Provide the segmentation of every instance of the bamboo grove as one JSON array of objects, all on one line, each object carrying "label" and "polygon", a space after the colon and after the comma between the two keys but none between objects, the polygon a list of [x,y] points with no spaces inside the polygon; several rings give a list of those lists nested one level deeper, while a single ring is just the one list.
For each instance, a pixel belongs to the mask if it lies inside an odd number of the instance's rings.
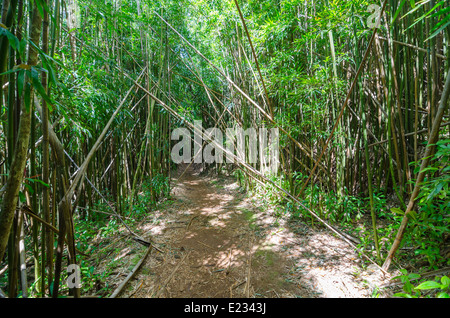
[{"label": "bamboo grove", "polygon": [[[274,192],[273,201],[287,212],[334,230],[333,224],[354,225],[361,217],[368,223],[367,242],[355,247],[386,272],[402,244],[419,246],[419,255],[427,256],[430,267],[447,263],[448,222],[450,206],[448,169],[450,132],[448,102],[450,91],[450,2],[435,0],[410,1],[322,0],[215,1],[79,0],[4,0],[1,7],[0,74],[0,259],[8,297],[29,296],[58,297],[65,268],[86,256],[77,244],[77,221],[94,223],[112,218],[124,223],[133,238],[149,245],[134,233],[132,220],[137,212],[138,194],[145,184],[149,184],[149,202],[155,202],[169,196],[171,171],[176,168],[170,159],[172,128],[190,126],[194,120],[202,120],[204,127],[280,128],[280,171],[270,176],[260,164],[206,165],[211,171],[234,173],[250,191]],[[29,284],[27,268],[33,270],[33,288]],[[81,290],[72,287],[69,293],[78,298]]]}]

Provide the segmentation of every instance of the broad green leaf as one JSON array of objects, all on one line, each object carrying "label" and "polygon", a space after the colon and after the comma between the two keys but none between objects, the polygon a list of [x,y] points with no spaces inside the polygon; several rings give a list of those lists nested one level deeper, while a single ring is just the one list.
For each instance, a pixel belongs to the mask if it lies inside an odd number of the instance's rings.
[{"label": "broad green leaf", "polygon": [[434,167],[426,167],[428,168],[423,168],[425,169],[421,170],[421,172],[431,171],[435,172],[434,171],[440,170],[438,168]]},{"label": "broad green leaf", "polygon": [[4,30],[5,33],[7,37],[12,48],[15,50],[19,47],[20,43],[17,37],[13,34],[7,30]]},{"label": "broad green leaf", "polygon": [[407,298],[413,298],[410,294],[404,293],[397,293],[392,296],[398,297]]},{"label": "broad green leaf", "polygon": [[441,284],[438,283],[434,281],[427,281],[422,283],[416,287],[415,288],[415,289],[422,290],[437,289],[441,288]]},{"label": "broad green leaf", "polygon": [[31,74],[33,85],[36,90],[46,102],[50,105],[54,104],[53,103],[47,94],[40,80],[39,75],[36,68],[33,67],[31,71]]},{"label": "broad green leaf", "polygon": [[450,285],[450,278],[446,276],[443,276],[441,279],[442,287],[444,288],[448,288]]},{"label": "broad green leaf", "polygon": [[21,203],[26,203],[26,198],[22,191],[20,191],[19,194],[19,199]]},{"label": "broad green leaf", "polygon": [[[450,25],[450,14],[445,20],[446,23],[437,30],[430,36],[424,41],[427,41],[432,38],[434,37],[442,31],[448,26]],[[440,24],[444,22],[443,20]]]},{"label": "broad green leaf", "polygon": [[415,279],[419,279],[421,276],[421,275],[414,273],[412,273],[408,275],[409,279],[411,280]]},{"label": "broad green leaf", "polygon": [[12,69],[6,72],[0,74],[0,76],[6,75],[8,74],[15,73],[20,71],[21,70],[17,68],[13,68],[15,69]]}]

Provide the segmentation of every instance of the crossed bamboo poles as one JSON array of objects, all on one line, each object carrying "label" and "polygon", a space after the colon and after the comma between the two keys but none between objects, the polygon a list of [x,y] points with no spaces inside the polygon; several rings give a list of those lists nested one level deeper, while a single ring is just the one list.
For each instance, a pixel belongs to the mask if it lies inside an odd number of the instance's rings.
[{"label": "crossed bamboo poles", "polygon": [[[313,177],[317,167],[327,172],[320,162],[332,138],[340,120],[348,106],[351,94],[362,71],[369,54],[371,46],[377,35],[378,28],[375,28],[365,53],[337,119],[329,136],[317,160],[312,157],[310,149],[296,140],[285,130],[274,121],[272,115],[267,112],[251,98],[222,71],[208,59],[170,24],[156,12],[153,13],[163,22],[180,38],[224,78],[234,88],[247,100],[273,125],[278,128],[304,153],[315,162],[314,168],[310,170],[310,175],[297,196],[282,188],[274,182],[230,152],[208,136],[205,137],[216,146],[236,161],[250,177],[261,183],[265,182],[271,184],[286,195],[292,200],[302,207],[339,237],[355,249],[359,251],[361,255],[377,266],[386,274],[390,263],[398,246],[397,239],[393,245],[382,268],[374,261],[357,248],[354,244],[338,231],[300,201],[299,197]],[[173,116],[185,122],[192,131],[203,134],[203,131],[198,131],[198,128],[187,121],[185,117],[179,114],[172,108],[139,83],[139,79],[135,80],[121,68],[115,66],[128,78],[133,82],[132,88],[136,87],[147,95],[160,105]],[[401,238],[405,229],[408,218],[407,213],[411,211],[414,205],[414,195],[420,188],[419,182],[417,182],[400,229],[397,238]],[[73,194],[73,190],[77,187],[82,180],[85,173],[85,169],[80,169],[71,185],[68,194]],[[447,107],[448,95],[449,89],[445,89],[441,102],[440,109]],[[197,84],[202,85],[205,89],[212,104],[212,101],[209,92],[212,92],[215,99],[218,100],[215,93],[196,75],[201,81]],[[90,152],[95,153],[99,143],[106,134],[102,134]],[[129,95],[129,92],[123,100],[116,111],[113,116],[115,117]],[[437,126],[433,125],[434,128],[438,130],[441,121],[437,116],[435,122]],[[381,10],[380,17],[384,12],[387,1],[385,1]],[[101,56],[95,49],[85,44],[91,51]],[[80,167],[86,167],[85,162],[92,156],[88,156]],[[446,87],[450,86],[449,78],[446,83]],[[436,140],[434,138],[429,140],[429,144]],[[247,33],[250,42],[252,41]],[[223,117],[223,112],[219,120]],[[190,70],[194,75],[194,71]],[[109,126],[103,130],[107,130]]]}]

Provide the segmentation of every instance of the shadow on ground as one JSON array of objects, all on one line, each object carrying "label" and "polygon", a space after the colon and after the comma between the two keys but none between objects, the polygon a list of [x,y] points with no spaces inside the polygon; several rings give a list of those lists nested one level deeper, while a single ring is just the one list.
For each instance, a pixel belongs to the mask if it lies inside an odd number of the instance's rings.
[{"label": "shadow on ground", "polygon": [[165,253],[153,252],[147,260],[139,274],[130,284],[127,297],[204,298],[254,297],[287,298],[300,297],[305,298],[328,297],[369,297],[372,289],[359,265],[357,255],[344,243],[328,233],[314,230],[299,221],[295,222],[275,219],[271,210],[259,207],[241,192],[233,179],[225,177],[213,178],[203,176],[190,166],[182,176],[180,172],[173,180],[174,186],[172,194],[173,202],[164,209],[152,215],[150,220],[142,228],[158,245]]}]

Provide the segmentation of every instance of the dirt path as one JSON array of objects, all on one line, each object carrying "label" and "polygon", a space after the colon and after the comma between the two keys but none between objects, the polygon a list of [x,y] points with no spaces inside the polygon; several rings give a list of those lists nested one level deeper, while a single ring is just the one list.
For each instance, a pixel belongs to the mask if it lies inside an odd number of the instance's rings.
[{"label": "dirt path", "polygon": [[122,297],[148,298],[152,297],[173,298],[286,297],[368,297],[371,292],[370,284],[359,267],[356,255],[337,239],[326,233],[314,231],[300,222],[284,224],[273,217],[271,211],[266,209],[262,211],[239,191],[237,184],[228,178],[212,179],[202,176],[191,167],[174,186],[172,195],[174,200],[165,210],[155,215],[153,221],[145,225],[145,229],[166,253],[152,253],[137,276],[130,284],[129,290]]}]

